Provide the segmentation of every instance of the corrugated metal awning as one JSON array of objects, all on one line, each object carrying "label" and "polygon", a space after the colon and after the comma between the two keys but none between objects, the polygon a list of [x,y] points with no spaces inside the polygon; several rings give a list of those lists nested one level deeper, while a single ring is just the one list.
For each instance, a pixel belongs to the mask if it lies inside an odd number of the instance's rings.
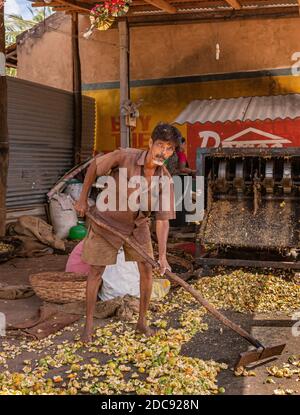
[{"label": "corrugated metal awning", "polygon": [[300,94],[289,94],[285,95],[245,97],[224,99],[198,100],[192,101],[179,115],[174,122],[178,124],[191,123],[189,124],[211,122],[211,123],[231,121],[244,121],[248,120],[252,121],[269,119],[271,120],[288,118],[293,119],[300,117]]}]

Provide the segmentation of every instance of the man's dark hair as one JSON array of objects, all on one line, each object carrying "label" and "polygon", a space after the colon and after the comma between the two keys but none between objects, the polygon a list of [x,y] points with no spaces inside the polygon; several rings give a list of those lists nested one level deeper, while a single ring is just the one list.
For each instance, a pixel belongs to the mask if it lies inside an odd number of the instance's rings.
[{"label": "man's dark hair", "polygon": [[180,131],[175,127],[174,126],[167,123],[162,123],[157,124],[152,133],[151,137],[153,141],[154,142],[158,140],[164,141],[168,141],[172,142],[177,148],[180,145],[181,141],[181,136],[182,138]]},{"label": "man's dark hair", "polygon": [[183,137],[181,137],[181,142],[183,145],[186,141],[187,140]]}]

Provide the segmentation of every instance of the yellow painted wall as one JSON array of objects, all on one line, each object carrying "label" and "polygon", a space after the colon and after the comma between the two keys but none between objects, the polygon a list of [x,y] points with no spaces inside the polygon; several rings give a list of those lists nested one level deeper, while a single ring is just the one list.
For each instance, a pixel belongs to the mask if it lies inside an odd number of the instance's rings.
[{"label": "yellow painted wall", "polygon": [[[292,93],[300,93],[300,76],[275,76],[273,77],[266,77],[247,79],[226,80],[158,86],[152,86],[136,87],[131,89],[131,100],[136,101],[143,98],[143,103],[140,109],[140,118],[138,119],[137,128],[132,131],[133,134],[137,134],[139,138],[137,147],[146,147],[151,133],[157,122],[161,121],[172,122],[179,114],[192,100],[199,99],[210,99],[227,98],[245,96],[255,96],[272,95]],[[119,132],[118,127],[119,101],[119,89],[108,89],[106,90],[85,91],[86,94],[95,98],[97,105],[96,150],[107,151],[115,149],[118,145]],[[185,136],[186,130],[186,126],[178,126]]]}]

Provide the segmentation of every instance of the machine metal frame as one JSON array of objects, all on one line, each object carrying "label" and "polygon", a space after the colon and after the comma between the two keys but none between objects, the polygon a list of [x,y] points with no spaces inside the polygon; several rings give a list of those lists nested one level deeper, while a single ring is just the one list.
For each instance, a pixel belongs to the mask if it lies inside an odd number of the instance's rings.
[{"label": "machine metal frame", "polygon": [[[228,157],[232,158],[239,157],[275,157],[299,157],[299,164],[300,162],[300,147],[272,148],[248,148],[244,147],[240,148],[225,148],[219,147],[217,148],[199,148],[197,151],[196,166],[197,164],[197,175],[205,176],[205,208],[206,212],[201,227],[205,227],[205,221],[208,214],[207,210],[208,192],[208,180],[206,168],[206,161],[207,157]],[[243,259],[235,255],[232,257],[225,257],[215,252],[212,253],[204,252],[201,246],[201,237],[200,240],[196,241],[196,263],[207,270],[211,267],[218,266],[241,267],[272,268],[300,270],[300,261],[294,260],[289,261],[283,260],[278,254],[278,260],[271,260]]]}]

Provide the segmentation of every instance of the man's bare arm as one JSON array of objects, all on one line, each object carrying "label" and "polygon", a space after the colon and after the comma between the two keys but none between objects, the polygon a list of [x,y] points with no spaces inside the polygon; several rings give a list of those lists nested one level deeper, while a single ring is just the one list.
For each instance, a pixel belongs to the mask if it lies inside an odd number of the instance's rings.
[{"label": "man's bare arm", "polygon": [[161,271],[162,274],[164,274],[166,269],[167,269],[171,270],[170,266],[167,261],[167,244],[169,229],[169,220],[156,220],[156,233],[158,242],[159,254],[159,259]]},{"label": "man's bare arm", "polygon": [[187,167],[186,168],[184,163],[180,163],[179,168],[179,173],[194,174],[196,174],[197,170],[192,169]]},{"label": "man's bare arm", "polygon": [[106,174],[111,169],[119,165],[121,154],[121,150],[119,149],[112,152],[96,157],[89,167],[86,174],[80,198],[76,204],[75,203],[75,208],[80,216],[84,216],[88,208],[88,204],[87,202],[89,191],[91,187],[95,181],[97,176],[101,176]]},{"label": "man's bare arm", "polygon": [[96,179],[97,175],[97,170],[96,163],[94,160],[90,165],[85,176],[85,177],[81,193],[79,199],[75,205],[75,209],[80,217],[84,217],[87,211],[88,207],[88,202],[87,204],[88,196],[89,192],[92,186]]}]

